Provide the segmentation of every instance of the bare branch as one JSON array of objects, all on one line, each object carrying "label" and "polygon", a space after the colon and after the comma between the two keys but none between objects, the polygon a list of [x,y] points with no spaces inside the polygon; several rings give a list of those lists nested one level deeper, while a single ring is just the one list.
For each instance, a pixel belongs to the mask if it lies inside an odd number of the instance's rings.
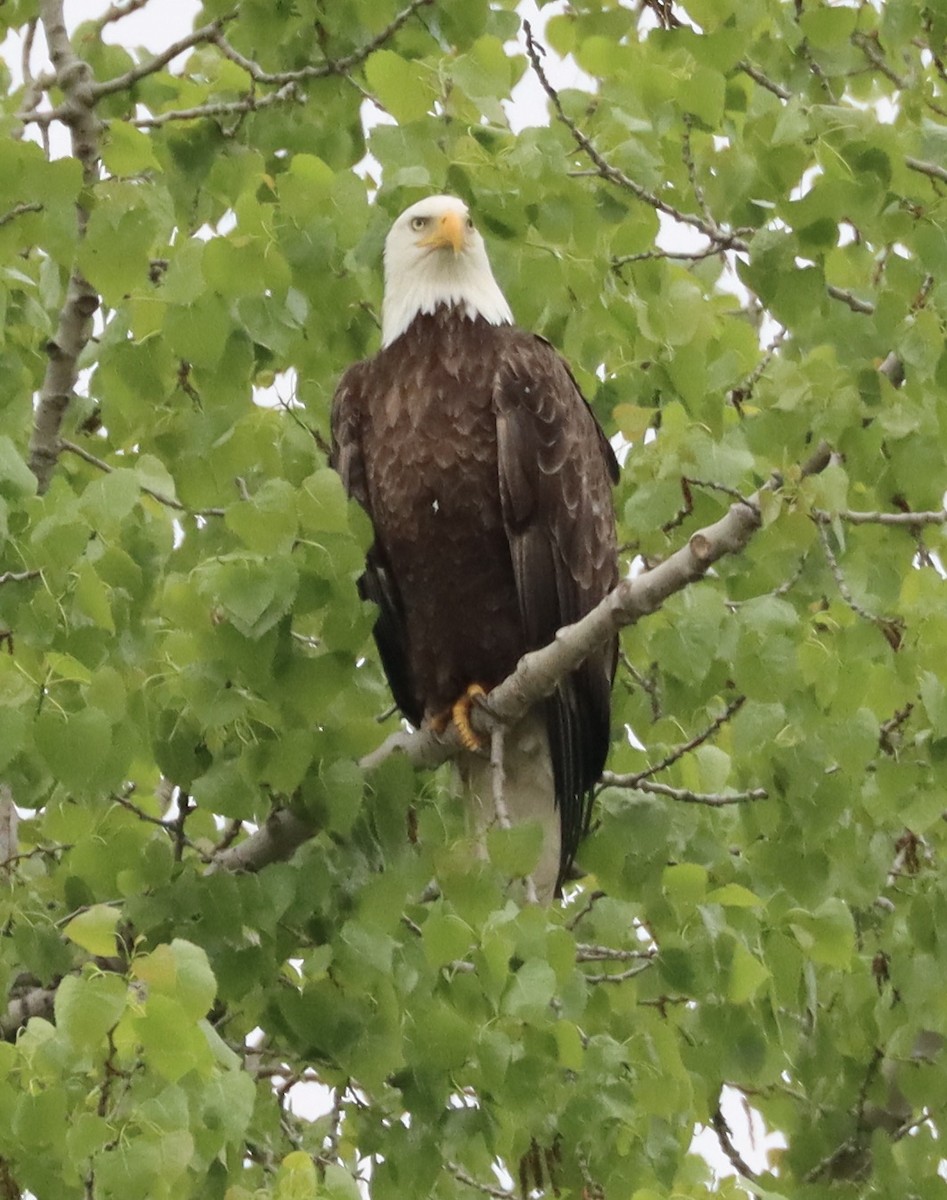
[{"label": "bare branch", "polygon": [[728,703],[724,712],[713,720],[706,728],[683,744],[677,747],[657,763],[636,774],[611,777],[616,780],[621,780],[619,786],[637,788],[648,778],[665,770],[709,739],[738,712],[745,702],[745,696],[741,695]]},{"label": "bare branch", "polygon": [[196,30],[168,46],[164,51],[150,59],[109,80],[92,83],[91,93],[94,100],[126,90],[142,79],[159,71],[179,55],[199,44],[215,41],[227,21],[232,19],[236,14],[232,13]]},{"label": "bare branch", "polygon": [[456,1163],[447,1160],[445,1167],[457,1181],[470,1188],[496,1200],[514,1200],[516,1193],[483,1183],[475,1179]]},{"label": "bare branch", "polygon": [[17,204],[7,212],[0,216],[0,227],[5,226],[19,216],[30,213],[34,213],[43,211],[43,205],[36,202],[22,203]]},{"label": "bare branch", "polygon": [[940,165],[921,160],[910,156],[906,156],[905,161],[906,166],[912,170],[926,175],[943,183],[947,183],[947,169]]},{"label": "bare branch", "polygon": [[699,793],[683,788],[678,788],[653,781],[643,780],[633,775],[623,775],[610,772],[604,772],[601,779],[602,786],[615,786],[663,796],[681,802],[717,808],[753,801],[768,799],[768,793],[764,788],[759,788],[733,793]]},{"label": "bare branch", "polygon": [[[210,517],[221,517],[225,515],[225,508],[215,507],[203,509],[191,509],[177,500],[145,485],[140,485],[141,491],[166,507],[195,516]],[[115,469],[108,463],[92,454],[79,445],[67,439],[59,439],[60,448],[75,455],[96,468],[106,473],[112,473]]]},{"label": "bare branch", "polygon": [[947,523],[947,510],[909,512],[861,511],[844,509],[833,512],[814,508],[810,514],[820,523],[830,524],[837,519],[854,525],[875,524],[889,526],[910,528],[923,525],[941,525]]},{"label": "bare branch", "polygon": [[25,570],[27,571],[17,572],[7,571],[0,575],[0,586],[10,583],[23,582],[28,581],[41,576],[42,572],[37,569]]},{"label": "bare branch", "polygon": [[860,617],[879,628],[894,650],[899,649],[902,633],[902,623],[899,618],[886,617],[871,613],[856,601],[849,587],[837,557],[832,548],[825,523],[817,521],[817,528],[823,552],[840,594],[846,605]]},{"label": "bare branch", "polygon": [[19,819],[12,792],[7,785],[0,783],[0,864],[8,868],[11,864],[19,859],[19,848],[18,831]]},{"label": "bare branch", "polygon": [[657,955],[657,949],[635,950],[624,950],[606,946],[581,943],[576,943],[576,962],[631,961],[653,960]]},{"label": "bare branch", "polygon": [[283,72],[268,72],[257,63],[241,54],[219,33],[211,39],[226,57],[246,71],[256,83],[273,85],[290,83],[345,74],[361,64],[374,52],[390,40],[420,9],[431,5],[435,0],[412,0],[388,25],[366,43],[348,55],[321,63]]},{"label": "bare branch", "polygon": [[827,285],[826,290],[831,297],[844,303],[854,312],[866,315],[874,314],[875,306],[871,302],[860,299],[851,292],[833,285]]},{"label": "bare branch", "polygon": [[782,100],[787,101],[792,98],[792,93],[781,85],[771,80],[761,71],[748,61],[744,59],[737,63],[737,69],[746,74],[762,87],[771,92]]},{"label": "bare branch", "polygon": [[[59,453],[58,433],[78,377],[78,358],[92,336],[92,316],[99,307],[99,296],[75,268],[70,277],[55,336],[47,345],[48,362],[36,409],[30,445],[29,465],[37,479],[40,493],[48,487]],[[65,95],[60,117],[70,130],[72,153],[81,163],[85,185],[92,186],[99,175],[99,143],[102,126],[94,111],[95,98],[92,74],[88,64],[77,56],[68,37],[63,16],[63,0],[42,0],[40,11],[50,55],[56,74],[56,83]],[[80,203],[77,207],[79,239],[84,236],[88,213]]]},{"label": "bare branch", "polygon": [[256,871],[273,862],[286,860],[314,833],[313,826],[288,809],[275,809],[256,832],[243,841],[230,846],[215,855],[210,871]]},{"label": "bare branch", "polygon": [[96,30],[100,32],[107,25],[117,21],[145,7],[149,0],[126,0],[126,4],[112,4],[94,23]]},{"label": "bare branch", "polygon": [[593,984],[604,983],[610,983],[614,984],[624,982],[640,975],[653,967],[653,961],[645,961],[616,973],[601,973],[584,975],[585,982]]},{"label": "bare branch", "polygon": [[758,1178],[757,1174],[749,1167],[737,1150],[732,1140],[731,1132],[718,1104],[711,1118],[711,1124],[717,1136],[721,1149],[738,1173],[749,1180],[754,1181]]},{"label": "bare branch", "polygon": [[259,111],[280,103],[303,99],[295,84],[289,83],[275,92],[261,97],[251,93],[240,100],[213,102],[186,109],[170,110],[150,116],[134,118],[130,123],[138,128],[156,128],[175,121],[194,120],[224,116],[238,116]]},{"label": "bare branch", "polygon": [[695,214],[683,212],[646,189],[610,163],[600,154],[590,139],[565,112],[558,93],[548,80],[541,63],[541,49],[534,40],[530,23],[524,21],[527,51],[534,72],[552,104],[558,119],[569,131],[576,143],[594,164],[600,176],[635,195],[641,201],[679,222],[697,228],[720,249],[748,250],[748,244],[735,232],[729,232]]}]

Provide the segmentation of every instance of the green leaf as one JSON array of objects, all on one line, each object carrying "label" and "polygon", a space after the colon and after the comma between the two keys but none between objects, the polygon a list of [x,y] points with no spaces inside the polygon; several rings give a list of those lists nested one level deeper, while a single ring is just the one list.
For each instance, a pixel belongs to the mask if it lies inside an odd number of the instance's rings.
[{"label": "green leaf", "polygon": [[294,1150],[284,1157],[277,1172],[275,1194],[276,1200],[317,1200],[321,1194],[314,1162],[309,1154],[301,1150]]},{"label": "green leaf", "polygon": [[544,1014],[555,992],[556,978],[552,969],[546,962],[539,960],[528,961],[513,975],[503,999],[503,1009],[507,1014],[529,1020],[535,1020]]},{"label": "green leaf", "polygon": [[434,968],[440,968],[455,960],[463,959],[469,950],[472,938],[472,932],[468,924],[453,914],[442,912],[433,912],[425,922],[422,928],[422,939],[427,960]]},{"label": "green leaf", "polygon": [[730,967],[727,989],[728,999],[735,1004],[744,1004],[753,998],[760,987],[769,977],[769,971],[739,940],[735,945]]},{"label": "green leaf", "polygon": [[717,903],[727,907],[745,908],[762,906],[763,901],[750,890],[737,883],[729,883],[708,893],[705,900],[709,903]]},{"label": "green leaf", "polygon": [[107,135],[102,151],[102,158],[109,171],[118,176],[135,175],[147,170],[160,170],[160,165],[154,151],[151,138],[142,131],[123,121],[111,120],[108,126]]},{"label": "green leaf", "polygon": [[529,821],[507,828],[492,828],[488,833],[486,839],[487,849],[491,862],[505,875],[511,878],[522,878],[530,874],[538,863],[543,843],[543,832],[541,824],[537,821]]},{"label": "green leaf", "polygon": [[114,955],[116,950],[115,930],[121,914],[117,908],[99,903],[80,913],[65,925],[63,930],[64,936],[92,955],[107,957]]},{"label": "green leaf", "polygon": [[664,868],[662,876],[662,886],[669,899],[673,902],[689,906],[702,902],[706,896],[708,880],[707,869],[695,863],[681,863]]},{"label": "green leaf", "polygon": [[112,740],[112,725],[104,713],[92,707],[62,717],[47,709],[37,717],[34,727],[35,743],[43,760],[53,776],[67,788],[82,792],[101,775]]},{"label": "green leaf", "polygon": [[132,965],[132,974],[149,986],[149,991],[166,996],[172,996],[185,1014],[192,1019],[203,1017],[211,1006],[216,995],[217,985],[205,951],[197,945],[176,937],[171,943],[159,946],[152,952],[135,959]]},{"label": "green leaf", "polygon": [[850,968],[855,945],[855,927],[851,912],[842,900],[834,897],[827,900],[812,913],[797,908],[787,914],[787,921],[801,948],[813,961],[844,969]]},{"label": "green leaf", "polygon": [[381,49],[370,55],[365,64],[365,73],[370,87],[386,110],[399,122],[411,122],[424,116],[432,106],[435,98],[435,91],[421,63],[408,61],[392,50]]},{"label": "green leaf", "polygon": [[101,974],[90,976],[66,976],[56,989],[55,1014],[57,1028],[79,1051],[94,1050],[103,1042],[108,1032],[117,1025],[126,1008],[128,987],[124,979],[117,975]]}]

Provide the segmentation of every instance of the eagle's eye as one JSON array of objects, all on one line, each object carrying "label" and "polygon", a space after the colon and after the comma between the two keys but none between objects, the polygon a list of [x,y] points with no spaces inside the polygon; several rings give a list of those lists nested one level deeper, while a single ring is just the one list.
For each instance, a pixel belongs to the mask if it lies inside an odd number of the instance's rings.
[{"label": "eagle's eye", "polygon": [[411,221],[411,227],[414,231],[419,232],[425,228],[429,222],[429,218],[424,216],[415,216]]},{"label": "eagle's eye", "polygon": [[472,218],[468,217],[466,221],[466,226],[468,231],[472,231],[474,227],[474,223]]}]

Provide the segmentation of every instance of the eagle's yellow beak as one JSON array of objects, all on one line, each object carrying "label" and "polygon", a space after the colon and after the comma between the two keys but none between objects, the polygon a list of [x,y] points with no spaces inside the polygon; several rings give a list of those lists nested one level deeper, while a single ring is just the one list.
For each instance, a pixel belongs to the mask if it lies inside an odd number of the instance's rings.
[{"label": "eagle's yellow beak", "polygon": [[440,219],[434,231],[420,242],[421,246],[446,249],[451,247],[456,255],[463,249],[466,239],[466,223],[463,217],[455,211],[446,212]]}]

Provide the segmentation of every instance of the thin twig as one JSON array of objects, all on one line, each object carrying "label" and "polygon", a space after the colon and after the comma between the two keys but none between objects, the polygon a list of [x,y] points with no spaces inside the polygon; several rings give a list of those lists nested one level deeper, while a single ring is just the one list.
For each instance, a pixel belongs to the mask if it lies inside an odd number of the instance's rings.
[{"label": "thin twig", "polygon": [[591,984],[608,983],[614,984],[624,982],[642,974],[653,966],[653,961],[649,960],[638,964],[623,971],[612,974],[608,973],[594,974],[585,974],[583,977],[586,982]]},{"label": "thin twig", "polygon": [[926,175],[943,183],[947,183],[947,169],[940,165],[922,160],[907,155],[904,161],[906,166],[912,170]]},{"label": "thin twig", "polygon": [[[490,738],[490,768],[492,800],[498,824],[501,829],[509,830],[512,826],[504,795],[504,740],[505,729],[502,724],[495,724],[491,731]],[[539,902],[534,881],[531,875],[527,875],[524,880],[526,898],[527,902],[534,905]]]},{"label": "thin twig", "polygon": [[743,59],[736,64],[737,68],[751,78],[762,87],[771,92],[782,100],[787,101],[792,98],[792,93],[781,85],[768,78],[765,74],[747,60]]},{"label": "thin twig", "polygon": [[947,523],[947,511],[943,510],[910,512],[862,511],[845,509],[832,512],[814,508],[810,513],[820,524],[830,524],[837,519],[855,525],[875,524],[898,527],[909,527],[927,525],[942,525]]},{"label": "thin twig", "polygon": [[145,7],[149,0],[126,0],[126,4],[113,4],[93,23],[95,28],[100,34],[106,25],[120,20]]},{"label": "thin twig", "polygon": [[348,55],[335,59],[289,71],[277,72],[268,72],[253,60],[246,57],[234,48],[223,36],[221,31],[209,39],[217,45],[223,55],[247,72],[256,83],[274,85],[300,82],[336,75],[344,75],[362,63],[374,52],[390,40],[421,8],[431,5],[435,0],[412,0],[390,23],[370,40]]},{"label": "thin twig", "polygon": [[523,21],[527,51],[534,72],[554,108],[558,120],[568,129],[576,143],[595,165],[600,176],[630,192],[643,202],[679,222],[698,229],[720,248],[748,251],[748,245],[737,233],[723,230],[715,222],[706,220],[696,214],[686,213],[665,201],[639,184],[606,160],[595,147],[591,140],[564,111],[559,95],[546,76],[540,58],[541,49],[534,39],[530,23]]},{"label": "thin twig", "polygon": [[23,214],[42,212],[44,207],[41,203],[35,202],[23,203],[19,203],[5,213],[0,216],[0,227],[4,226]]},{"label": "thin twig", "polygon": [[[207,517],[223,517],[227,511],[221,507],[216,507],[201,509],[192,509],[175,499],[145,485],[139,485],[141,491],[166,507],[194,516]],[[60,439],[60,447],[100,470],[106,473],[112,473],[116,468],[92,454],[79,445],[67,439]]]},{"label": "thin twig", "polygon": [[514,1200],[515,1193],[504,1189],[497,1188],[479,1181],[470,1176],[464,1169],[454,1162],[446,1161],[444,1166],[458,1182],[496,1200]]},{"label": "thin twig", "polygon": [[871,613],[856,601],[848,585],[838,559],[833,550],[829,538],[827,525],[819,520],[816,524],[824,555],[843,601],[857,615],[880,628],[893,648],[897,649],[900,642],[900,634],[901,624],[898,618],[886,617]]},{"label": "thin twig", "polygon": [[656,764],[636,774],[623,776],[621,786],[628,787],[637,787],[645,780],[667,769],[709,739],[739,711],[747,699],[743,694],[729,702],[721,715],[713,719],[707,727],[688,741],[672,751]]},{"label": "thin twig", "polygon": [[126,91],[142,79],[159,71],[179,55],[201,43],[213,42],[227,21],[232,19],[237,14],[231,13],[196,30],[175,42],[147,61],[139,64],[120,75],[108,80],[93,83],[91,89],[94,100],[122,91]]},{"label": "thin twig", "polygon": [[195,120],[223,116],[243,115],[265,109],[276,104],[301,99],[301,95],[296,85],[291,83],[274,92],[262,97],[252,94],[247,95],[242,100],[213,102],[186,109],[170,110],[154,115],[134,118],[130,123],[139,129],[156,128],[175,121]]},{"label": "thin twig", "polygon": [[657,957],[657,949],[630,950],[585,943],[576,943],[576,963],[591,962],[636,961],[650,961]]},{"label": "thin twig", "polygon": [[711,1117],[711,1124],[717,1136],[722,1151],[738,1173],[745,1178],[754,1182],[759,1176],[752,1170],[739,1153],[732,1140],[731,1132],[718,1103],[718,1105]]},{"label": "thin twig", "polygon": [[41,576],[42,572],[38,569],[25,570],[27,571],[17,572],[7,571],[0,575],[0,586],[10,583],[23,582],[28,581]]},{"label": "thin twig", "polygon": [[761,800],[768,798],[768,792],[762,787],[734,793],[700,793],[684,788],[677,788],[654,781],[642,780],[636,776],[603,772],[601,779],[602,786],[621,787],[666,797],[675,801],[717,808]]},{"label": "thin twig", "polygon": [[831,297],[844,303],[854,312],[866,315],[874,314],[875,308],[873,303],[859,298],[849,291],[830,284],[825,288]]}]

